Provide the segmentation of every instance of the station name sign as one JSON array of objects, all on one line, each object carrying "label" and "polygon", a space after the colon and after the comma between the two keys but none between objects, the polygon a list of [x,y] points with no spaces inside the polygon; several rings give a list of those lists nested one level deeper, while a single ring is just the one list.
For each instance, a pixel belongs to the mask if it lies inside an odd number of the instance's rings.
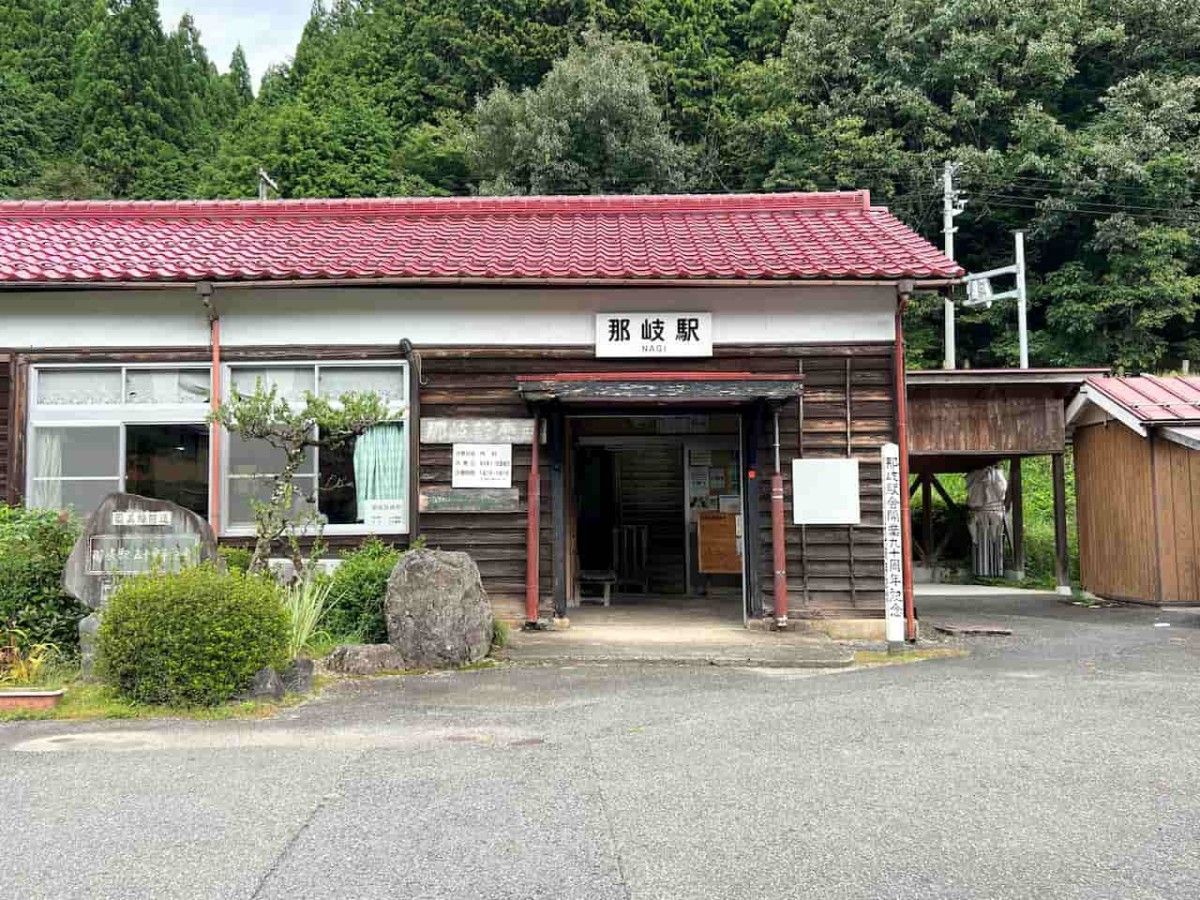
[{"label": "station name sign", "polygon": [[685,312],[653,313],[597,313],[595,352],[598,358],[673,357],[709,357],[713,356],[712,313]]}]

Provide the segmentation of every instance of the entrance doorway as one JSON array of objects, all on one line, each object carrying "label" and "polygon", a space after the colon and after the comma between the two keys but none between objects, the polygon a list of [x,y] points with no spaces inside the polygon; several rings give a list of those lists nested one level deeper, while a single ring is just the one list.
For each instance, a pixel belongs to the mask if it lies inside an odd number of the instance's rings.
[{"label": "entrance doorway", "polygon": [[734,413],[653,416],[643,415],[567,415],[568,575],[568,606],[670,607],[718,612],[741,621],[744,613],[743,487],[740,454],[741,416]]}]

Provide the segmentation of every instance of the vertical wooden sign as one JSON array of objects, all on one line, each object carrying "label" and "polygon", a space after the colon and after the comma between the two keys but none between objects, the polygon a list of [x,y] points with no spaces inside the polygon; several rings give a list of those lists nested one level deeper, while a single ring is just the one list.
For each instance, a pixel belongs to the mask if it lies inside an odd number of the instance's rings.
[{"label": "vertical wooden sign", "polygon": [[902,523],[901,491],[906,487],[901,484],[899,449],[896,443],[885,443],[881,449],[883,515],[885,606],[885,637],[889,644],[903,643],[905,636]]}]

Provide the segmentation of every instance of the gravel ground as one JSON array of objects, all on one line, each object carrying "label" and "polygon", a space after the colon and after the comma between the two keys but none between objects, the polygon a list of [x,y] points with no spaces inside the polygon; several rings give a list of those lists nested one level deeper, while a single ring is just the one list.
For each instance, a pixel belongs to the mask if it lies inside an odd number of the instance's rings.
[{"label": "gravel ground", "polygon": [[452,674],[343,682],[314,701],[266,722],[17,723],[0,726],[0,896],[31,898],[639,898],[1195,898],[1200,885],[1200,614],[1123,608],[1086,611],[1043,596],[963,601],[948,596],[921,600],[924,617],[1006,623],[1014,635],[936,642],[970,648],[970,657],[838,672],[614,665],[513,667]]}]

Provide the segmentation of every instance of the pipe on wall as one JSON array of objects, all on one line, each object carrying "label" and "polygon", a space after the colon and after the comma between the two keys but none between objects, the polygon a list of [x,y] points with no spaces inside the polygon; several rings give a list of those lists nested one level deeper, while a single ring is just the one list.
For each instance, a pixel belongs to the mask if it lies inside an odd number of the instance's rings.
[{"label": "pipe on wall", "polygon": [[[214,297],[213,286],[206,282],[196,284],[196,290],[208,313],[210,329],[211,363],[210,403],[213,415],[217,415],[221,400],[221,362],[220,319]],[[220,535],[221,481],[221,429],[215,423],[210,430],[209,510],[208,519],[215,535]]]},{"label": "pipe on wall", "polygon": [[896,394],[897,440],[900,470],[902,562],[905,625],[906,641],[916,641],[916,626],[913,587],[912,556],[912,535],[909,484],[909,455],[907,431],[907,397],[903,329],[903,314],[910,299],[911,285],[901,285],[895,318],[894,378]]},{"label": "pipe on wall", "polygon": [[541,429],[541,418],[539,413],[535,411],[534,420],[533,440],[531,446],[531,464],[527,492],[528,507],[527,518],[527,563],[526,586],[526,628],[536,628],[538,621],[539,593],[540,507],[540,484],[539,449]]},{"label": "pipe on wall", "polygon": [[784,509],[784,492],[780,461],[779,412],[778,405],[772,408],[773,418],[773,438],[774,468],[771,478],[771,511],[773,567],[774,613],[776,628],[782,630],[788,628],[788,606],[786,560],[786,547]]}]

